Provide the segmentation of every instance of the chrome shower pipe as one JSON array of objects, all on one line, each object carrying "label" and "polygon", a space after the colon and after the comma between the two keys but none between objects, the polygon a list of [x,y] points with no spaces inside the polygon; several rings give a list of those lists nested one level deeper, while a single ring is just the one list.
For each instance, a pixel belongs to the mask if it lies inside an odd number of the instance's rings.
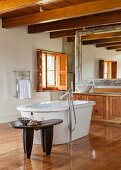
[{"label": "chrome shower pipe", "polygon": [[[62,99],[65,97],[67,97],[68,103],[68,122],[69,136],[69,145],[71,145],[72,141],[72,133],[74,130],[76,126],[76,118],[74,106],[73,101],[73,89],[71,88],[69,88],[67,92],[59,98]],[[72,127],[72,112],[74,116],[74,127]]]}]

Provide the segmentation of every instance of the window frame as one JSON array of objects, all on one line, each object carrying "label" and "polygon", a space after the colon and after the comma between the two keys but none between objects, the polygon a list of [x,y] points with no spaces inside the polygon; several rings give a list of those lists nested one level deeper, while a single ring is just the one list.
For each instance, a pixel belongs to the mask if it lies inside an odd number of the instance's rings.
[{"label": "window frame", "polygon": [[[45,80],[46,78],[45,82],[46,80],[46,87],[41,88],[44,90],[57,90],[56,83],[57,79],[56,81],[56,73],[57,75],[56,70],[56,57],[57,57],[53,52],[53,56],[52,53],[48,52],[43,52],[44,55],[45,53],[45,63],[46,61],[45,65],[46,69],[45,68],[46,75]],[[48,86],[48,72],[47,61],[48,63],[47,58],[49,54],[51,57],[51,54],[53,58],[54,56],[54,86]]]},{"label": "window frame", "polygon": [[[117,61],[106,60],[104,59],[99,59],[99,78],[109,79],[116,78],[117,78]],[[107,77],[104,76],[106,75],[105,72],[105,63],[107,63],[107,68],[106,72],[107,72]]]},{"label": "window frame", "polygon": [[[54,52],[50,51],[42,50],[37,50],[37,91],[52,90],[52,91],[55,90],[67,90],[67,55],[63,53]],[[54,64],[55,62],[54,67],[54,86],[48,86],[47,81],[47,55],[54,56]],[[46,57],[46,85],[47,86],[43,87],[42,76],[42,57],[43,53]],[[60,67],[63,67],[64,65],[64,69]],[[62,63],[64,64],[61,64]]]}]

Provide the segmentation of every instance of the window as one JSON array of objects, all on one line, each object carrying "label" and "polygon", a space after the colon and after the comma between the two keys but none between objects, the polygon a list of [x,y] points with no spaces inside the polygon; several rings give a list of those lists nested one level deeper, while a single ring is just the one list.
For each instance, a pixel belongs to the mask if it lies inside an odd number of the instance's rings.
[{"label": "window", "polygon": [[108,78],[112,78],[111,69],[112,71],[112,64],[111,66],[112,62],[113,61],[104,61],[104,79]]},{"label": "window", "polygon": [[52,52],[42,50],[38,50],[37,53],[37,91],[46,90],[66,90],[67,88],[67,56],[65,54]]},{"label": "window", "polygon": [[103,60],[99,60],[99,78],[103,78],[107,79],[108,78],[117,78],[117,61],[113,61]]}]

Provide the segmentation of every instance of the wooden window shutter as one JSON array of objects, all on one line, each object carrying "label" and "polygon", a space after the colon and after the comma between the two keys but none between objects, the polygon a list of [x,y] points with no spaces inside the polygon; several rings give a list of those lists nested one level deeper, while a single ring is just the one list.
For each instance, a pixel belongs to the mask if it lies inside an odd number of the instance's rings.
[{"label": "wooden window shutter", "polygon": [[99,60],[99,78],[104,78],[104,60]]},{"label": "wooden window shutter", "polygon": [[58,89],[61,90],[66,90],[67,88],[67,55],[63,54],[60,54],[58,58],[59,62],[58,63]]},{"label": "wooden window shutter", "polygon": [[117,78],[117,61],[112,61],[112,78]]},{"label": "wooden window shutter", "polygon": [[42,51],[37,51],[37,91],[43,90],[42,89]]}]

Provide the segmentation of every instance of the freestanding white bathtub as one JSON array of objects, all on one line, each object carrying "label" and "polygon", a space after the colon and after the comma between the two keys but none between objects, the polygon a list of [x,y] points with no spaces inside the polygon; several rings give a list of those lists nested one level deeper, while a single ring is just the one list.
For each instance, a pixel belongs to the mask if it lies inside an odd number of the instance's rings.
[{"label": "freestanding white bathtub", "polygon": [[[34,118],[36,120],[40,120],[45,119],[43,120],[52,119],[63,119],[63,123],[60,124],[54,127],[53,144],[61,144],[69,142],[69,138],[68,119],[68,102],[66,101],[52,101],[50,102],[46,102],[33,104],[23,105],[18,106],[17,109],[18,110],[21,112],[21,116],[24,117],[29,117],[31,116],[31,112],[33,112]],[[89,101],[75,100],[74,103],[75,112],[76,116],[76,125],[75,129],[72,133],[72,141],[80,138],[85,136],[89,134],[89,130],[90,126],[92,111],[93,105],[96,103],[93,101]],[[34,143],[40,143],[40,132],[36,131],[35,134],[34,139]],[[74,127],[74,118],[72,115],[72,124]]]}]

